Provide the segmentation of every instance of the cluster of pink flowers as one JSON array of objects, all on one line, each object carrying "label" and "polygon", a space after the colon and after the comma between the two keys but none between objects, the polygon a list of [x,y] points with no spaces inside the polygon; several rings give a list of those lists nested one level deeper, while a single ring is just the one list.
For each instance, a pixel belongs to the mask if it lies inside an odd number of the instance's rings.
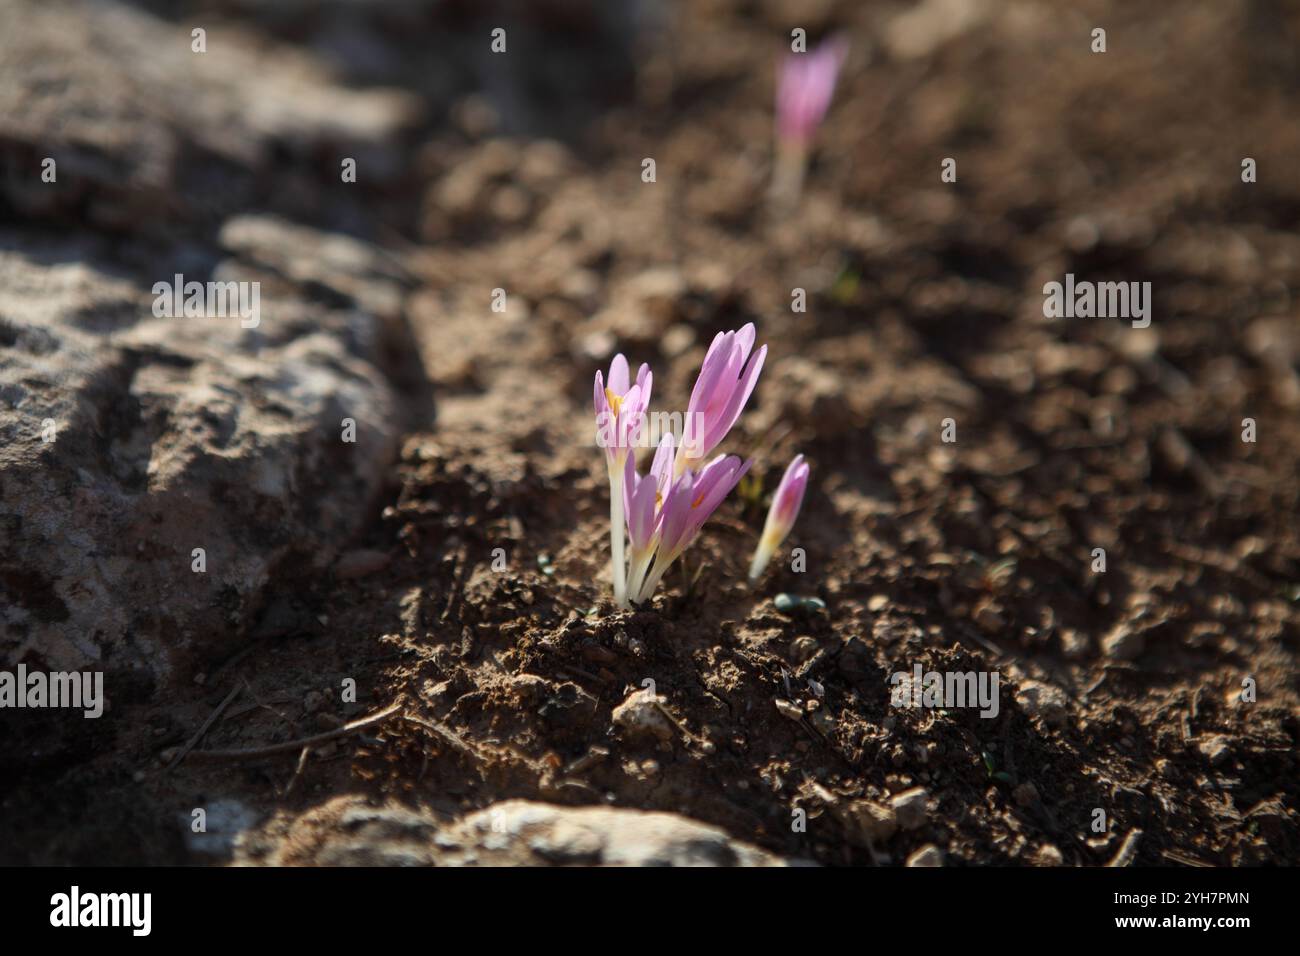
[{"label": "cluster of pink flowers", "polygon": [[[661,437],[647,475],[637,472],[634,448],[643,443],[653,378],[648,365],[641,365],[633,384],[626,359],[620,353],[612,360],[607,379],[597,370],[593,388],[599,443],[605,450],[611,494],[611,539],[615,600],[621,608],[650,599],[666,571],[697,537],[703,525],[750,468],[753,461],[726,454],[704,461],[724,439],[741,415],[755,387],[766,356],[766,345],[754,351],[756,332],[751,323],[741,329],[717,334],[708,350],[689,401],[681,439],[669,432]],[[809,472],[800,455],[792,464],[774,498],[772,511],[750,571],[754,580],[795,521]]]}]

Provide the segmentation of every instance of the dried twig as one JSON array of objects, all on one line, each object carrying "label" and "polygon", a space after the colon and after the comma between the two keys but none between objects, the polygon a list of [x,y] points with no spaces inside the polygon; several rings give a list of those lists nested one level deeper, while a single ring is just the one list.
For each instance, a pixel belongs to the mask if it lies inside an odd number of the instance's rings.
[{"label": "dried twig", "polygon": [[304,773],[306,764],[311,751],[311,747],[303,747],[301,752],[293,775],[286,786],[283,796],[288,797],[292,792],[295,786]]},{"label": "dried twig", "polygon": [[230,750],[195,751],[189,754],[189,759],[207,762],[253,759],[286,753],[317,746],[331,740],[350,735],[381,723],[398,712],[402,707],[400,701],[381,711],[329,731],[308,737],[260,747]]},{"label": "dried twig", "polygon": [[431,731],[440,739],[454,748],[468,755],[476,761],[484,759],[475,747],[450,728],[436,721],[428,720],[408,714],[403,718],[413,724]]},{"label": "dried twig", "polygon": [[1129,866],[1136,855],[1137,846],[1144,832],[1139,829],[1134,829],[1127,834],[1114,858],[1105,865],[1109,867],[1122,867]]},{"label": "dried twig", "polygon": [[242,688],[243,684],[236,684],[230,692],[212,712],[198,730],[182,748],[167,766],[167,770],[174,769],[199,742],[238,694]]},{"label": "dried twig", "polygon": [[1166,849],[1162,852],[1162,856],[1167,859],[1190,867],[1209,868],[1213,865],[1192,857],[1173,850]]},{"label": "dried twig", "polygon": [[446,605],[440,616],[440,622],[445,623],[451,618],[452,614],[463,594],[472,566],[468,558],[468,548],[463,545],[457,550],[456,563],[453,573],[453,578]]}]

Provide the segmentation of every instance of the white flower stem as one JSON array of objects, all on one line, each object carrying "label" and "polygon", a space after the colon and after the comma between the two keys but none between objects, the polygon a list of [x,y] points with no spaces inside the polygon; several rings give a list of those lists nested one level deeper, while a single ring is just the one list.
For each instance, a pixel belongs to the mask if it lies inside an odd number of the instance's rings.
[{"label": "white flower stem", "polygon": [[630,570],[627,585],[629,594],[633,603],[642,603],[641,592],[653,553],[652,548],[644,554],[638,556],[634,549],[630,564]]},{"label": "white flower stem", "polygon": [[643,584],[637,597],[639,603],[651,599],[661,579],[677,555],[673,555],[665,559],[661,555],[654,563],[653,568]]},{"label": "white flower stem", "polygon": [[773,529],[770,520],[765,527],[762,535],[756,547],[748,574],[748,579],[751,584],[755,583],[767,566],[775,552],[782,542],[784,536]]},{"label": "white flower stem", "polygon": [[777,144],[770,197],[773,208],[780,214],[790,214],[797,206],[802,191],[808,158],[808,151],[806,145],[788,140],[779,140]]},{"label": "white flower stem", "polygon": [[628,603],[626,591],[625,538],[622,485],[622,472],[611,467],[610,474],[610,513],[611,527],[610,531],[613,566],[613,578],[615,602],[621,608],[628,608]]}]

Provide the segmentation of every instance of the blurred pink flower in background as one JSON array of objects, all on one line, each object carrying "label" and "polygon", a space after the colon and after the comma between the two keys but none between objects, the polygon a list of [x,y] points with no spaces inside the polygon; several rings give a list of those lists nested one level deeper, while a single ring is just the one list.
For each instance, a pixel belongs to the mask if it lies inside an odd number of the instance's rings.
[{"label": "blurred pink flower in background", "polygon": [[839,36],[830,38],[807,53],[788,53],[780,65],[776,93],[776,128],[777,150],[771,198],[779,207],[792,208],[800,195],[812,141],[830,106],[840,70],[848,54],[848,41]]},{"label": "blurred pink flower in background", "polygon": [[778,80],[776,98],[777,132],[778,138],[808,145],[829,108],[836,85],[839,72],[848,52],[848,43],[843,37],[834,37],[824,42],[808,53],[789,53],[782,63]]}]

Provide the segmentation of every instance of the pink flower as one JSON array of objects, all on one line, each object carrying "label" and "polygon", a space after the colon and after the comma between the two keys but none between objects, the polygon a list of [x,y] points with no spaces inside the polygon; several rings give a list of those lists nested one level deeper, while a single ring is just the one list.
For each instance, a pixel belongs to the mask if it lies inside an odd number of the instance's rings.
[{"label": "pink flower", "polygon": [[839,37],[825,41],[809,53],[789,53],[781,65],[776,95],[777,132],[780,139],[807,146],[828,110],[836,84],[839,71],[847,55],[847,41]]},{"label": "pink flower", "polygon": [[666,480],[673,470],[672,436],[666,436],[661,443],[650,475],[643,479],[629,475],[626,483],[637,485],[629,496],[627,508],[632,554],[629,593],[632,601],[639,604],[651,597],[663,575],[671,565],[696,539],[704,524],[749,469],[753,461],[743,461],[737,456],[718,456],[697,474],[688,469],[664,488]]},{"label": "pink flower", "polygon": [[604,448],[611,468],[621,473],[622,459],[635,444],[644,425],[646,411],[651,400],[652,374],[648,365],[643,363],[639,368],[635,384],[629,385],[629,367],[626,359],[620,352],[611,362],[607,382],[603,379],[600,370],[596,372],[594,384],[594,406],[597,424],[597,444]]},{"label": "pink flower", "polygon": [[674,452],[672,434],[665,434],[661,440],[648,475],[643,478],[636,472],[632,456],[628,456],[623,487],[632,564],[635,569],[639,559],[647,560],[652,556],[658,541],[659,512],[666,493],[673,468]]},{"label": "pink flower", "polygon": [[802,455],[797,455],[788,466],[774,495],[766,520],[749,572],[750,582],[757,581],[776,550],[788,535],[794,524],[802,505],[810,471]]},{"label": "pink flower", "polygon": [[752,460],[743,461],[735,454],[715,457],[698,475],[688,470],[676,481],[664,505],[664,515],[660,526],[661,536],[660,548],[673,560],[694,542],[703,525],[745,474],[752,465]]},{"label": "pink flower", "polygon": [[594,381],[594,404],[597,426],[597,443],[605,449],[610,488],[610,528],[615,600],[621,606],[626,606],[626,567],[624,553],[624,484],[625,466],[634,464],[634,456],[628,452],[637,442],[644,424],[652,387],[652,375],[647,364],[640,365],[635,384],[629,384],[628,362],[620,352],[611,362],[607,384],[598,369]]},{"label": "pink flower", "polygon": [[801,508],[811,467],[804,462],[804,457],[801,453],[795,457],[788,466],[774,496],[770,511],[772,522],[787,533],[793,525]]},{"label": "pink flower", "polygon": [[718,333],[709,348],[691,394],[684,424],[684,437],[674,466],[678,476],[687,469],[696,467],[726,436],[741,414],[757,382],[767,351],[766,345],[751,357],[756,335],[754,324],[749,323],[737,331]]}]

